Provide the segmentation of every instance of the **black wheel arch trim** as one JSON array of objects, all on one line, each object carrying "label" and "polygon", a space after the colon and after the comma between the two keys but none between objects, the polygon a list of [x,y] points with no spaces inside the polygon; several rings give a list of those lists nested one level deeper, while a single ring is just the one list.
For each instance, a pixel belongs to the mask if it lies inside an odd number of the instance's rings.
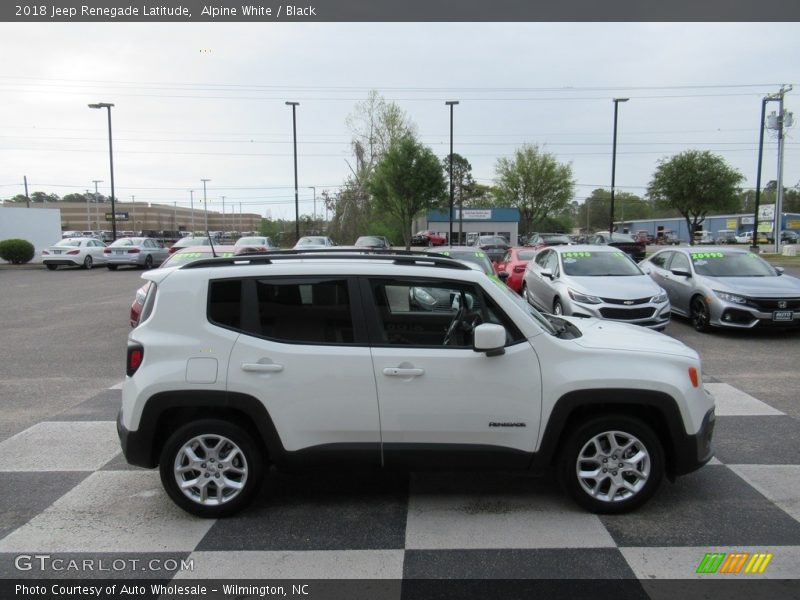
[{"label": "black wheel arch trim", "polygon": [[[677,402],[667,393],[654,390],[642,390],[603,388],[572,391],[562,396],[555,404],[543,432],[539,448],[532,458],[530,469],[534,471],[544,471],[554,464],[563,441],[575,423],[598,415],[611,414],[623,414],[639,418],[653,429],[658,436],[664,448],[667,472],[670,477],[691,472],[703,465],[711,458],[710,446],[707,452],[701,452],[698,440],[704,436],[708,414],[699,433],[691,434],[686,432]],[[709,417],[713,424],[713,408]]]},{"label": "black wheel arch trim", "polygon": [[223,416],[229,419],[233,416],[233,421],[246,428],[264,448],[271,459],[282,456],[286,453],[270,415],[262,403],[252,396],[233,392],[202,390],[177,390],[155,394],[146,401],[141,417],[139,430],[129,431],[121,425],[121,412],[116,425],[126,460],[133,465],[149,468],[157,466],[161,446],[176,427],[190,419]]}]

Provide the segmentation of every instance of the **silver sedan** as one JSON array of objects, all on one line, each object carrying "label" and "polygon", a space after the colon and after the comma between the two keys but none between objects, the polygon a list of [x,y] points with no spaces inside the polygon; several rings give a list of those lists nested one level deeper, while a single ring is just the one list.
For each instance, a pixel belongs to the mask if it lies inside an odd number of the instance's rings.
[{"label": "silver sedan", "polygon": [[670,321],[670,304],[665,292],[657,285],[622,251],[613,247],[589,245],[555,246],[541,250],[527,265],[523,280],[522,295],[529,303],[546,312],[575,316],[600,318],[635,324],[658,330],[664,329]]},{"label": "silver sedan", "polygon": [[147,269],[160,265],[170,254],[161,242],[155,239],[143,237],[120,238],[105,248],[104,252],[107,262],[107,269],[116,270],[118,266],[125,265],[143,267]]},{"label": "silver sedan", "polygon": [[800,327],[800,279],[783,274],[782,269],[774,267],[749,250],[726,247],[698,248],[694,247],[678,248],[661,250],[639,264],[655,282],[666,290],[670,298],[673,312],[690,318],[695,329],[704,333],[712,327],[749,329],[755,327]]}]

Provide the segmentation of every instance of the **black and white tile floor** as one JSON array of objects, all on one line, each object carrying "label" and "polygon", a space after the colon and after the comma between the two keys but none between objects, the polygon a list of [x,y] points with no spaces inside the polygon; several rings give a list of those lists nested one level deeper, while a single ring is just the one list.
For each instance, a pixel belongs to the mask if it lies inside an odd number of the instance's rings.
[{"label": "black and white tile floor", "polygon": [[[308,474],[271,473],[258,499],[241,516],[219,521],[195,519],[176,508],[163,492],[157,472],[129,467],[121,457],[114,423],[122,392],[113,388],[62,414],[42,422],[0,443],[0,578],[172,577],[176,579],[454,579],[661,579],[730,578],[734,575],[698,575],[695,571],[706,552],[771,552],[774,556],[764,574],[747,577],[793,579],[800,575],[800,422],[725,383],[706,383],[717,399],[716,459],[698,472],[664,485],[652,501],[634,514],[612,517],[591,515],[575,507],[549,478],[535,479],[517,474],[354,474],[343,472]],[[193,570],[155,573],[141,569],[141,562],[113,571],[64,570],[18,569],[21,554],[81,560],[150,559],[191,559]]]}]

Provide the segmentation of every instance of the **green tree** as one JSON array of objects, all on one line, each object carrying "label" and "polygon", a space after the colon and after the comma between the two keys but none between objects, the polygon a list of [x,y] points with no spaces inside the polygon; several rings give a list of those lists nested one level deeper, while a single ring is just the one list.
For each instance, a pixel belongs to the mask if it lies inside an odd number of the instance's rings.
[{"label": "green tree", "polygon": [[72,193],[65,195],[62,199],[62,201],[67,202],[79,202],[84,203],[91,200],[91,194],[86,194]]},{"label": "green tree", "polygon": [[373,196],[378,209],[384,211],[402,228],[403,241],[406,249],[410,249],[411,228],[413,219],[420,211],[433,207],[440,199],[445,189],[445,182],[439,161],[431,150],[419,143],[411,136],[406,136],[390,146],[378,164],[370,181],[369,190]]},{"label": "green tree", "polygon": [[521,232],[525,236],[531,232],[531,226],[548,216],[556,215],[565,209],[573,195],[574,185],[571,166],[559,164],[553,155],[539,150],[538,146],[525,145],[516,151],[513,159],[501,158],[496,163],[496,192],[498,200],[503,205],[517,208],[520,212]]},{"label": "green tree", "polygon": [[[575,217],[577,226],[584,229],[588,226],[590,231],[607,230],[609,226],[610,216],[610,190],[599,188],[592,191],[591,195],[587,198],[579,208]],[[620,221],[651,218],[653,214],[651,203],[634,194],[615,191],[615,221]]]},{"label": "green tree", "polygon": [[688,150],[667,159],[660,160],[648,188],[648,195],[656,204],[673,208],[684,217],[689,231],[697,231],[709,212],[732,212],[739,206],[738,185],[744,178],[741,173],[727,165],[723,158],[708,151]]},{"label": "green tree", "polygon": [[49,194],[42,192],[38,191],[30,194],[30,198],[32,203],[41,203],[46,202],[51,203],[60,201],[59,195],[53,194]]},{"label": "green tree", "polygon": [[346,162],[351,171],[340,192],[333,197],[326,197],[326,206],[333,214],[329,228],[329,234],[339,242],[347,243],[355,240],[357,236],[373,229],[373,223],[382,221],[381,215],[374,214],[372,199],[368,188],[376,166],[392,144],[403,137],[415,135],[416,127],[397,104],[385,101],[376,91],[371,91],[365,101],[357,103],[354,110],[346,119],[346,123],[352,134],[351,144],[353,152],[353,160]]},{"label": "green tree", "polygon": [[[453,153],[453,185],[454,207],[457,208],[463,205],[465,197],[469,196],[475,184],[472,174],[472,166],[466,158],[457,153]],[[441,163],[447,188],[441,202],[441,208],[446,212],[449,208],[449,200],[450,202],[449,186],[450,157],[448,155],[441,159]]]}]

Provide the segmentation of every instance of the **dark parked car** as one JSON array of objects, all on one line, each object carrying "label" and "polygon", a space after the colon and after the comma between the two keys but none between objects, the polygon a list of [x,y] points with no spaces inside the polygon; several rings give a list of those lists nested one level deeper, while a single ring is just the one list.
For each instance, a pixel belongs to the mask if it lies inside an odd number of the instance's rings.
[{"label": "dark parked car", "polygon": [[635,239],[629,234],[615,232],[611,233],[607,232],[597,232],[594,236],[591,243],[595,245],[605,245],[612,246],[621,250],[633,258],[634,261],[638,262],[644,259],[646,255],[646,243],[640,240]]},{"label": "dark parked car", "polygon": [[568,245],[574,242],[567,234],[551,233],[536,233],[531,235],[526,244],[526,245],[534,248],[538,250],[546,247],[558,245]]},{"label": "dark parked car", "polygon": [[360,236],[356,241],[354,245],[357,248],[384,249],[391,249],[391,244],[386,237],[369,235],[367,236]]},{"label": "dark parked car", "polygon": [[510,246],[504,237],[497,235],[481,235],[476,240],[474,245],[481,249],[489,258],[492,262],[501,261],[506,254]]}]

